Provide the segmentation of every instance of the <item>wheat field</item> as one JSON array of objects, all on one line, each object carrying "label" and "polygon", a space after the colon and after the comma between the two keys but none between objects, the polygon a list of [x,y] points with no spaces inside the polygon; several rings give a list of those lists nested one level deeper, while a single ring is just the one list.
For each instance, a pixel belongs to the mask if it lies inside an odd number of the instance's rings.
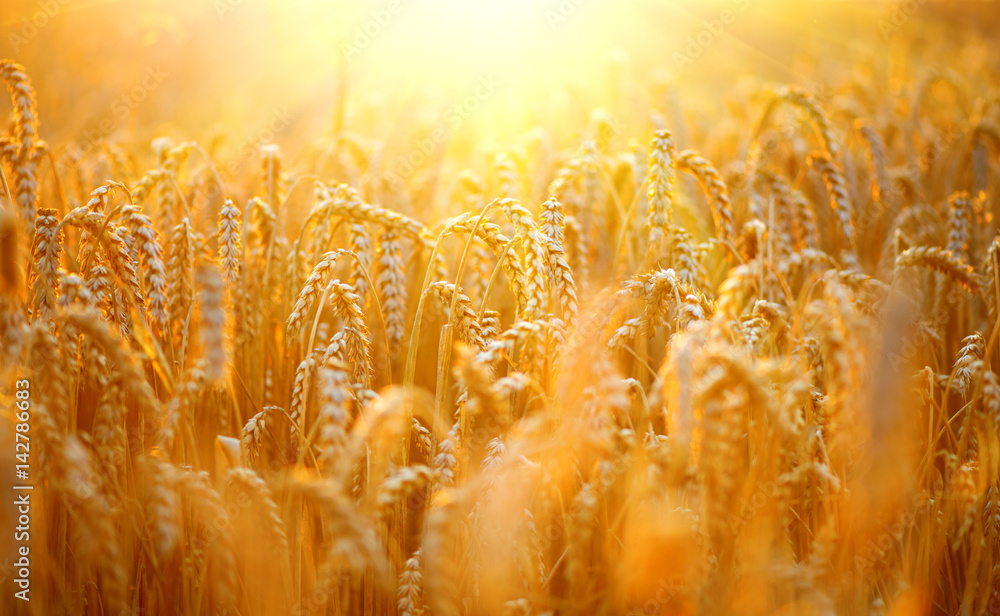
[{"label": "wheat field", "polygon": [[[1000,25],[997,3],[912,2],[867,9],[830,2],[807,8],[735,0],[698,5],[695,29],[661,37],[635,30],[650,52],[613,55],[609,63],[557,60],[587,76],[574,81],[540,63],[537,89],[482,70],[458,92],[429,89],[416,101],[366,95],[367,79],[406,80],[405,71],[332,61],[324,95],[300,96],[292,112],[270,112],[280,74],[297,68],[294,60],[210,58],[130,64],[134,88],[106,95],[116,69],[76,57],[117,36],[110,14],[146,11],[118,3],[79,14],[95,21],[71,43],[75,24],[58,3],[35,39],[14,20],[7,43],[24,51],[0,62],[6,93],[0,130],[0,526],[0,613],[13,616],[294,615],[1000,615],[1000,275],[1000,49],[989,29]],[[407,3],[374,15],[385,34],[342,39],[343,56],[383,53],[409,20]],[[613,5],[551,2],[535,20],[558,36]],[[779,76],[750,57],[752,48],[793,68]],[[212,5],[236,13],[253,11],[250,0]],[[405,65],[402,47],[386,56]],[[800,32],[779,19],[793,13]]]}]

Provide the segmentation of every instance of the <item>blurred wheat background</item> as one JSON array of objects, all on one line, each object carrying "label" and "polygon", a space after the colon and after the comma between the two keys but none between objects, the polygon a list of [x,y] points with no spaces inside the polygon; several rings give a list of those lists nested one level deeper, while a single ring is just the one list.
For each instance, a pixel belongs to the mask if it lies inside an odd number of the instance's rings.
[{"label": "blurred wheat background", "polygon": [[[1000,614],[1000,323],[1000,201],[1000,8],[994,1],[541,0],[189,1],[4,0],[0,20],[0,77],[5,85],[0,128],[0,613],[14,615],[297,615]],[[15,384],[31,381],[31,602],[15,598]]]}]

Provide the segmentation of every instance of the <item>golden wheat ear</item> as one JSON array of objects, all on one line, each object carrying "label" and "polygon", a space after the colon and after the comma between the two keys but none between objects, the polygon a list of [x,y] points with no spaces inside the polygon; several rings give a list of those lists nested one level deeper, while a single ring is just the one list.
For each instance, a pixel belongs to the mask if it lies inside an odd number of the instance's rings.
[{"label": "golden wheat ear", "polygon": [[36,95],[24,66],[4,58],[0,62],[0,76],[10,93],[14,111],[14,133],[10,148],[0,147],[0,154],[7,154],[11,168],[14,170],[13,185],[4,187],[14,192],[7,195],[17,203],[17,209],[28,237],[33,237],[36,212],[39,200],[41,183],[38,174],[38,161],[42,144],[39,135],[39,125]]}]

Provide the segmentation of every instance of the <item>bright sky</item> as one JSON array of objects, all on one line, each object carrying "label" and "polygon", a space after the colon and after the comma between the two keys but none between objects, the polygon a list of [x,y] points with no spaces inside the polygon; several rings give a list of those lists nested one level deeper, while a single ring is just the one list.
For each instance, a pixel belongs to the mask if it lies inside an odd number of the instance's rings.
[{"label": "bright sky", "polygon": [[[0,56],[12,56],[44,79],[37,82],[43,117],[60,119],[46,130],[74,134],[103,120],[121,97],[136,89],[150,69],[166,75],[161,84],[144,94],[122,130],[157,130],[180,126],[191,132],[220,123],[227,129],[264,125],[285,108],[295,119],[287,130],[301,134],[328,130],[344,69],[348,79],[348,114],[353,126],[404,127],[413,120],[444,115],[450,105],[477,102],[476,122],[498,135],[538,123],[553,125],[540,111],[586,115],[595,107],[627,105],[629,96],[649,96],[668,83],[683,89],[687,105],[720,105],[720,93],[734,90],[743,74],[783,82],[809,81],[801,66],[814,66],[813,57],[850,57],[885,62],[866,53],[862,41],[879,35],[878,24],[892,16],[890,5],[849,2],[851,17],[837,16],[838,1],[742,0],[409,0],[314,1],[298,0],[139,0],[112,2],[73,0],[2,0]],[[494,86],[484,99],[484,83]]]}]

